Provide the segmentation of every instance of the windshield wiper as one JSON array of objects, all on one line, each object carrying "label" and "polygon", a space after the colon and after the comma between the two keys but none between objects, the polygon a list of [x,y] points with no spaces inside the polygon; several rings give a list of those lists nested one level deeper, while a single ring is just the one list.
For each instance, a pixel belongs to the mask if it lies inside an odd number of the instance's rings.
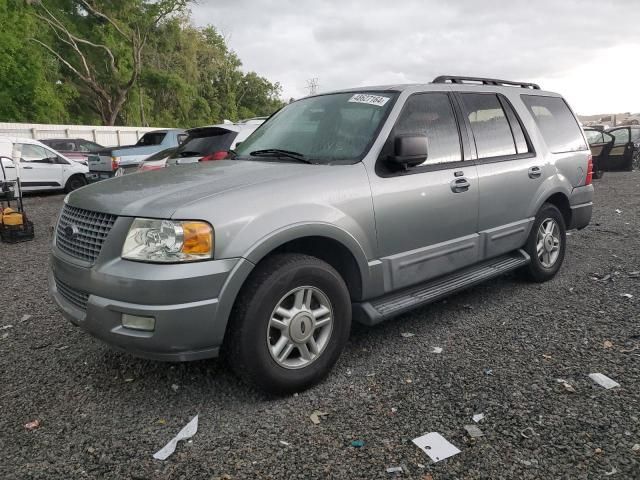
[{"label": "windshield wiper", "polygon": [[250,155],[259,157],[290,158],[304,163],[313,164],[313,162],[305,158],[303,154],[296,152],[287,150],[279,149],[268,149],[258,150],[250,152]]}]

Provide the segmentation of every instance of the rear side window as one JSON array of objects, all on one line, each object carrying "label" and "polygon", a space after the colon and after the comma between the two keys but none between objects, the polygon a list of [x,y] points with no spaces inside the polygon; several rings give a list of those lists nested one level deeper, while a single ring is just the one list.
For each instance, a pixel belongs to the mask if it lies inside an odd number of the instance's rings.
[{"label": "rear side window", "polygon": [[190,132],[187,138],[170,157],[173,158],[182,158],[209,155],[221,151],[228,151],[230,148],[238,132],[228,130],[223,128],[209,128],[207,129],[200,129]]},{"label": "rear side window", "polygon": [[394,128],[393,136],[414,135],[426,135],[428,156],[423,165],[442,163],[462,160],[458,128],[451,103],[447,94],[443,93],[429,93],[414,95],[408,99]]},{"label": "rear side window", "polygon": [[587,138],[588,143],[591,144],[604,143],[604,136],[602,132],[594,130],[585,130],[585,134]]},{"label": "rear side window", "polygon": [[[516,155],[518,151],[510,123],[497,95],[493,94],[475,94],[463,93],[461,95],[470,124],[475,141],[478,157],[479,159],[504,156]],[[524,153],[526,149],[526,140],[519,124],[516,120],[514,126],[518,135],[518,142]]]},{"label": "rear side window", "polygon": [[635,142],[639,140],[640,140],[640,129],[638,128],[632,128],[631,131],[631,140]]},{"label": "rear side window", "polygon": [[521,95],[522,100],[528,109],[535,121],[549,149],[553,153],[560,153],[576,151],[587,150],[588,148],[584,141],[580,126],[563,99],[559,97],[551,97],[531,95]]},{"label": "rear side window", "polygon": [[151,133],[146,133],[140,138],[136,144],[136,146],[149,146],[160,145],[164,139],[167,133],[161,132],[149,132]]}]

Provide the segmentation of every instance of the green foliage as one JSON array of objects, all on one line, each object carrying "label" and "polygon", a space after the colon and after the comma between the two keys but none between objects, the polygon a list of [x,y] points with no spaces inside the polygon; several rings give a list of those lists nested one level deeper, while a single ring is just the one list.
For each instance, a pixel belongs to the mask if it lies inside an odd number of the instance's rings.
[{"label": "green foliage", "polygon": [[21,0],[0,0],[0,71],[0,121],[13,122],[54,123],[64,123],[70,120],[66,107],[77,95],[77,91],[64,82],[57,84],[60,79],[59,64],[27,41],[38,30],[38,26],[26,10]]},{"label": "green foliage", "polygon": [[28,2],[17,0],[0,0],[0,109],[0,121],[140,125],[189,127],[270,114],[283,105],[280,86],[252,72],[244,72],[239,57],[229,49],[223,36],[212,26],[201,29],[192,26],[186,6],[188,0],[32,0]]}]

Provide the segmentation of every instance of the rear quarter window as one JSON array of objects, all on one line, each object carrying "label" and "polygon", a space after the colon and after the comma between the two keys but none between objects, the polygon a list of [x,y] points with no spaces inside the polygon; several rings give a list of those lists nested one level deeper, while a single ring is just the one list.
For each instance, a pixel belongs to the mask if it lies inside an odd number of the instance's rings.
[{"label": "rear quarter window", "polygon": [[560,97],[552,97],[533,95],[521,95],[522,100],[534,119],[549,149],[553,153],[560,153],[587,150],[588,148],[584,140],[580,126],[564,100]]}]

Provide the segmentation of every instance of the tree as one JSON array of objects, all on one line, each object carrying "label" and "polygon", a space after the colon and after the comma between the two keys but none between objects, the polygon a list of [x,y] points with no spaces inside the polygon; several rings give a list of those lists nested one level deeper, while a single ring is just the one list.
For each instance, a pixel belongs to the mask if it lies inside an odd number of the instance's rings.
[{"label": "tree", "polygon": [[31,38],[61,63],[70,73],[80,92],[89,96],[91,108],[98,114],[105,125],[115,124],[129,95],[138,80],[143,67],[143,53],[149,37],[163,21],[172,15],[184,11],[189,0],[117,0],[113,1],[85,0],[52,0],[48,1],[33,1],[36,16],[54,35],[53,41],[36,37]]},{"label": "tree", "polygon": [[0,17],[2,21],[0,32],[0,121],[17,122],[64,123],[70,120],[66,106],[76,95],[75,90],[67,84],[62,82],[57,62],[46,56],[26,40],[37,31],[36,22],[29,14],[22,0],[0,0]]}]

